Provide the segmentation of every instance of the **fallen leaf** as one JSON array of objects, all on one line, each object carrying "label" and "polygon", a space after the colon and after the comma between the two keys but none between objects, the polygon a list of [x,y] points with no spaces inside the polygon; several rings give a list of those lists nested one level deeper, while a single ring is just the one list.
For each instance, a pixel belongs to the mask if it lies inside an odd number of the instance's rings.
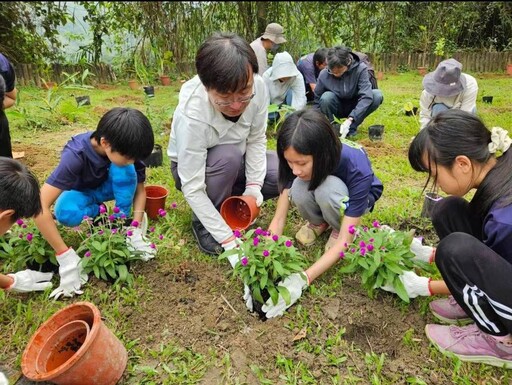
[{"label": "fallen leaf", "polygon": [[294,335],[293,342],[303,339],[307,336],[307,330],[304,326],[295,336]]}]

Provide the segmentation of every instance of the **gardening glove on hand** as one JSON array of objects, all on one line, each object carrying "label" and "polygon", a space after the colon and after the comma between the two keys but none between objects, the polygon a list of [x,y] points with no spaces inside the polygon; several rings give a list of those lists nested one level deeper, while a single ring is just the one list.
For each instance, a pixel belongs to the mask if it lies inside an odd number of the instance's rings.
[{"label": "gardening glove on hand", "polygon": [[342,139],[344,139],[347,135],[349,133],[349,129],[352,123],[353,122],[349,119],[346,119],[340,126],[340,130],[339,132]]},{"label": "gardening glove on hand", "polygon": [[0,385],[9,385],[8,379],[6,377],[1,371],[0,373]]},{"label": "gardening glove on hand", "polygon": [[263,202],[263,196],[261,192],[261,186],[260,186],[256,184],[249,184],[245,186],[247,187],[246,188],[242,195],[247,196],[253,196],[256,200],[256,204],[259,208]]},{"label": "gardening glove on hand", "polygon": [[53,290],[49,297],[57,300],[60,296],[69,297],[73,297],[74,293],[78,295],[84,293],[80,289],[82,284],[86,283],[88,278],[86,273],[84,273],[79,257],[76,253],[73,248],[70,247],[67,251],[57,256],[57,260],[59,265],[60,285],[57,289]]},{"label": "gardening glove on hand", "polygon": [[54,274],[50,272],[46,273],[30,270],[27,269],[13,274],[6,274],[10,277],[14,279],[13,283],[6,289],[16,292],[20,292],[43,291],[52,286],[51,280],[53,275]]},{"label": "gardening glove on hand", "polygon": [[262,311],[265,312],[267,318],[272,318],[283,315],[285,310],[294,304],[300,297],[303,290],[309,286],[307,273],[303,272],[301,273],[296,273],[292,274],[279,283],[278,286],[283,286],[287,288],[290,294],[290,303],[286,304],[284,298],[279,294],[277,305],[274,305],[271,298],[268,299],[266,303],[262,307]]},{"label": "gardening glove on hand", "polygon": [[412,241],[410,248],[411,252],[416,256],[413,259],[421,261],[428,263],[432,263],[434,259],[435,254],[435,250],[432,246],[422,245],[422,237],[415,237]]},{"label": "gardening glove on hand", "polygon": [[143,232],[142,228],[130,227],[127,231],[126,243],[129,250],[133,252],[141,252],[141,259],[144,261],[148,261],[156,256],[156,248],[152,247],[152,243],[148,241],[144,238]]},{"label": "gardening glove on hand", "polygon": [[[406,292],[409,298],[415,298],[418,296],[431,296],[432,294],[430,290],[429,285],[431,278],[421,277],[412,271],[406,271],[398,277],[403,284]],[[386,285],[381,287],[381,289],[392,293],[397,293],[394,287],[390,285]]]}]

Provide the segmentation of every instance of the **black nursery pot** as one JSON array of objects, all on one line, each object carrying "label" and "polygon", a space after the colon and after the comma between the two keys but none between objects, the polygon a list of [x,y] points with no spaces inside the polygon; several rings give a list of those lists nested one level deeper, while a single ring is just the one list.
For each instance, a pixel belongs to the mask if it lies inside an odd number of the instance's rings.
[{"label": "black nursery pot", "polygon": [[373,141],[381,140],[383,135],[384,127],[384,125],[373,125],[369,127],[368,130],[369,139]]},{"label": "black nursery pot", "polygon": [[485,103],[492,104],[493,98],[493,96],[483,96],[483,102]]},{"label": "black nursery pot", "polygon": [[89,96],[79,96],[75,97],[78,106],[86,105],[90,105],[91,104]]},{"label": "black nursery pot", "polygon": [[28,269],[43,272],[45,273],[50,272],[58,274],[59,270],[59,266],[54,264],[49,260],[48,260],[41,264],[40,264],[34,261],[32,262],[27,262],[26,266],[27,268]]},{"label": "black nursery pot", "polygon": [[[253,298],[253,311],[255,311],[258,315],[261,321],[266,321],[267,319],[265,312],[262,311],[262,306],[264,305],[258,302]],[[265,303],[270,297],[270,295],[266,289],[263,289],[261,292],[262,297]]]},{"label": "black nursery pot", "polygon": [[162,149],[161,145],[155,143],[152,153],[144,160],[144,164],[148,167],[157,167],[162,166],[163,162],[163,158]]},{"label": "black nursery pot", "polygon": [[431,218],[432,211],[437,203],[438,202],[444,198],[438,194],[434,192],[429,192],[425,194],[424,203],[422,209],[421,216],[424,217]]},{"label": "black nursery pot", "polygon": [[149,97],[154,97],[155,93],[154,92],[154,86],[145,86],[143,87],[145,94]]}]

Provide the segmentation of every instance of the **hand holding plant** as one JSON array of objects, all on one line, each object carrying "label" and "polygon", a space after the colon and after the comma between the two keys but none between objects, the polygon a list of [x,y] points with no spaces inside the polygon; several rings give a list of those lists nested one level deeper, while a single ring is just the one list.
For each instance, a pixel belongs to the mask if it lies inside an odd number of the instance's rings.
[{"label": "hand holding plant", "polygon": [[381,227],[379,223],[375,221],[372,228],[364,227],[351,227],[349,231],[356,235],[353,243],[347,246],[346,252],[341,252],[340,257],[347,263],[340,269],[344,273],[360,273],[363,286],[368,292],[368,296],[373,297],[374,289],[385,287],[392,287],[398,296],[404,301],[409,303],[410,297],[403,282],[404,273],[411,272],[417,267],[430,271],[430,265],[417,258],[411,250],[414,232],[389,231]]},{"label": "hand holding plant", "polygon": [[236,255],[240,261],[234,265],[233,275],[241,278],[244,283],[248,286],[254,300],[262,305],[270,298],[273,305],[277,305],[281,296],[287,305],[291,305],[292,301],[289,290],[283,285],[278,284],[286,278],[295,273],[302,275],[305,267],[305,261],[303,257],[293,245],[292,240],[284,236],[271,235],[266,231],[259,228],[247,232],[243,234],[235,230],[238,246],[223,253],[218,259],[229,259],[229,256]]}]

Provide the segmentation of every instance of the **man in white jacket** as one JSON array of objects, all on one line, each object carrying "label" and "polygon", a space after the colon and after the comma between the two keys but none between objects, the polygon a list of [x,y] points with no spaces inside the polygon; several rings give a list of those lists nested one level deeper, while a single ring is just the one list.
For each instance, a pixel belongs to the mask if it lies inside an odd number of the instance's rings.
[{"label": "man in white jacket", "polygon": [[[295,110],[299,110],[304,108],[307,103],[304,79],[297,67],[291,55],[287,52],[282,52],[275,55],[272,66],[263,74],[263,78],[268,89],[270,101],[270,104],[275,104],[280,106],[283,104],[290,106]],[[277,112],[271,112],[269,115],[269,120],[277,120],[278,116]]]},{"label": "man in white jacket", "polygon": [[427,125],[431,118],[440,112],[449,109],[460,109],[475,114],[476,112],[476,99],[478,91],[478,87],[476,79],[472,76],[462,72],[462,64],[455,59],[451,58],[440,62],[435,71],[424,76],[423,83],[424,91],[423,89],[420,99],[420,124],[422,129]]},{"label": "man in white jacket", "polygon": [[267,126],[268,92],[262,79],[258,74],[258,63],[254,52],[248,43],[236,34],[218,32],[203,42],[196,55],[196,65],[197,75],[182,85],[178,105],[174,113],[167,153],[171,162],[171,170],[177,189],[182,191],[193,212],[192,225],[194,235],[202,251],[211,255],[216,255],[235,246],[233,232],[219,212],[222,202],[230,196],[243,195],[253,195],[260,206],[263,200],[278,196],[277,179],[278,160],[275,151],[267,151],[266,130]]}]

